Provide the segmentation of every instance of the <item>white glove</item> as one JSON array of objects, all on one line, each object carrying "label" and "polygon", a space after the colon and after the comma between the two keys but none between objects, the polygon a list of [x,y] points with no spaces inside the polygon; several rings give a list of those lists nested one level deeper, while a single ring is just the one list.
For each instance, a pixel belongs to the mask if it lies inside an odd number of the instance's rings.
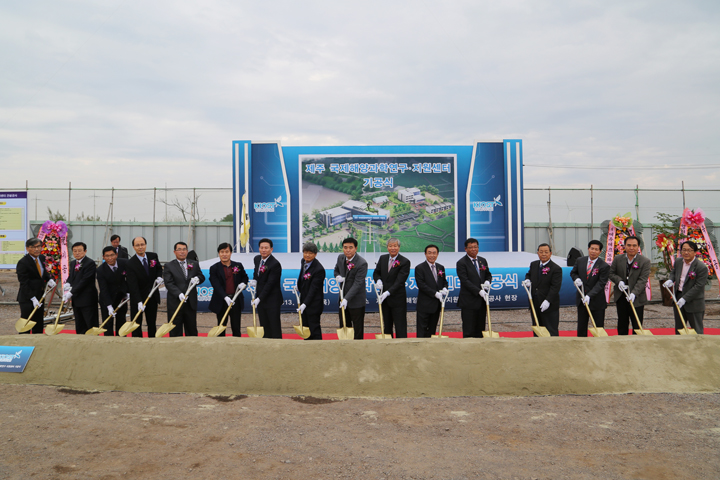
[{"label": "white glove", "polygon": [[346,299],[343,299],[340,303],[340,307],[344,309],[345,308],[347,307],[348,303]]},{"label": "white glove", "polygon": [[71,290],[72,288],[72,287],[69,283],[65,283],[63,286],[63,291],[66,292]]},{"label": "white glove", "polygon": [[335,277],[337,283],[340,284],[344,282],[345,280],[345,278],[339,275]]},{"label": "white glove", "polygon": [[145,308],[145,304],[144,306],[143,302],[139,302],[138,305],[138,309],[140,312],[144,312]]},{"label": "white glove", "polygon": [[583,282],[580,278],[576,278],[578,279],[575,279],[574,283],[577,287],[581,287],[583,286]]},{"label": "white glove", "polygon": [[51,279],[47,282],[47,286],[50,288],[55,288],[56,284],[56,282],[52,279]]},{"label": "white glove", "polygon": [[684,298],[682,298],[676,302],[679,308],[682,308],[685,304],[686,302]]},{"label": "white glove", "polygon": [[490,289],[491,285],[489,281],[485,281],[483,285],[483,288],[488,289]]},{"label": "white glove", "polygon": [[583,299],[583,303],[587,305],[588,305],[590,301],[590,298],[587,294]]},{"label": "white glove", "polygon": [[541,312],[544,312],[549,308],[550,304],[546,299],[541,305],[540,310],[541,308]]},{"label": "white glove", "polygon": [[224,299],[227,305],[230,306],[234,304],[234,303],[231,297],[227,296],[225,296]]},{"label": "white glove", "polygon": [[435,293],[435,296],[438,300],[442,301],[443,297],[443,293],[440,291],[439,291]]},{"label": "white glove", "polygon": [[625,291],[627,288],[626,284],[622,281],[621,280],[618,284],[618,288],[622,291]]},{"label": "white glove", "polygon": [[242,290],[246,288],[248,286],[244,283],[241,283],[238,285],[238,289]]},{"label": "white glove", "polygon": [[114,318],[116,315],[112,306],[110,305],[107,306],[108,315],[112,315]]},{"label": "white glove", "polygon": [[389,296],[390,296],[390,293],[387,291],[380,295],[379,299],[379,303],[382,304],[385,299]]},{"label": "white glove", "polygon": [[674,283],[672,280],[667,280],[667,281],[663,283],[663,287],[668,288],[668,289],[673,287]]},{"label": "white glove", "polygon": [[634,293],[632,293],[628,296],[628,300],[630,303],[634,303],[636,297]]},{"label": "white glove", "polygon": [[248,285],[253,288],[255,288],[257,285],[257,281],[253,279],[248,281]]},{"label": "white glove", "polygon": [[72,298],[72,294],[69,290],[68,292],[65,292],[63,296],[63,302],[67,302]]},{"label": "white glove", "polygon": [[41,304],[40,303],[36,298],[37,297],[32,297],[31,300],[34,307],[39,308]]},{"label": "white glove", "polygon": [[302,314],[306,308],[306,306],[303,302],[303,304],[301,304],[297,310],[300,314]]},{"label": "white glove", "polygon": [[531,287],[531,281],[528,279],[527,279],[523,281],[522,284],[524,287],[529,288]]},{"label": "white glove", "polygon": [[441,291],[443,295],[447,295],[448,294],[448,290],[447,288],[443,288]]},{"label": "white glove", "polygon": [[252,301],[252,304],[256,307],[258,306],[260,302],[260,298],[256,298],[256,299]]},{"label": "white glove", "polygon": [[164,281],[162,277],[157,277],[156,280],[157,284],[160,285],[164,283]]},{"label": "white glove", "polygon": [[128,302],[130,299],[130,295],[128,292],[125,297],[125,298]]},{"label": "white glove", "polygon": [[381,279],[379,279],[376,283],[377,289],[381,291],[383,286],[383,283]]},{"label": "white glove", "polygon": [[479,294],[487,303],[489,295],[488,294],[485,290],[481,290],[480,289]]},{"label": "white glove", "polygon": [[190,282],[190,285],[191,287],[196,285],[200,283],[199,277],[195,276],[194,278],[193,276]]},{"label": "white glove", "polygon": [[178,297],[181,302],[183,302],[185,299],[186,298],[184,293],[180,293]]}]

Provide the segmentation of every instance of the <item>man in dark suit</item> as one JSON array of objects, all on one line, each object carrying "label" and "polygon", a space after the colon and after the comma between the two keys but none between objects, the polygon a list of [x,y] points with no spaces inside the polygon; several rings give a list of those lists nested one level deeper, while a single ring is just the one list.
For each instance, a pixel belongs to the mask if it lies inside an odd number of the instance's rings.
[{"label": "man in dark suit", "polygon": [[142,312],[138,318],[138,322],[141,327],[132,332],[132,337],[142,337],[142,321],[144,315],[147,325],[147,333],[149,338],[154,338],[156,331],[156,321],[158,306],[160,302],[160,293],[156,290],[145,306],[143,304],[156,282],[163,283],[162,268],[156,253],[152,252],[146,252],[147,244],[145,237],[135,237],[132,241],[132,245],[136,253],[128,262],[127,278],[128,288],[131,296],[130,303],[130,309],[132,319],[140,311]]},{"label": "man in dark suit", "polygon": [[[665,282],[663,286],[669,288],[673,287],[678,305],[689,328],[693,328],[699,335],[704,333],[703,323],[705,310],[705,294],[704,289],[708,279],[708,269],[702,260],[696,257],[698,247],[696,243],[691,241],[686,241],[681,246],[681,254],[684,261],[676,261],[669,280]],[[676,334],[683,326],[677,308],[673,308]]]},{"label": "man in dark suit", "polygon": [[297,281],[297,286],[300,296],[300,304],[297,309],[302,318],[302,324],[310,329],[311,334],[306,340],[322,340],[321,317],[324,307],[324,301],[323,286],[326,275],[324,266],[316,259],[318,251],[317,246],[311,242],[303,244],[303,257],[301,264],[300,272]]},{"label": "man in dark suit", "polygon": [[[339,255],[334,270],[334,274],[339,287],[343,289],[344,298],[340,303],[341,310],[344,308],[347,328],[354,328],[354,339],[364,339],[364,319],[366,303],[366,291],[365,284],[368,266],[366,260],[357,254],[357,240],[351,237],[342,240],[343,253]],[[342,311],[339,311],[339,327],[343,328]]]},{"label": "man in dark suit", "polygon": [[488,292],[493,278],[486,260],[478,255],[479,249],[478,241],[473,238],[469,238],[464,242],[466,254],[456,262],[456,272],[460,282],[460,292],[457,305],[461,310],[461,317],[463,333],[463,338],[482,338],[482,333],[485,329],[487,313]]},{"label": "man in dark suit", "polygon": [[262,238],[259,243],[258,249],[260,254],[254,258],[254,275],[249,284],[256,287],[256,297],[254,301],[261,326],[264,326],[265,338],[282,339],[281,316],[281,307],[283,300],[281,286],[282,266],[272,254],[273,248],[273,241],[267,238]]},{"label": "man in dark suit", "polygon": [[98,292],[96,286],[96,263],[86,255],[87,246],[82,242],[75,242],[72,247],[74,260],[70,262],[69,269],[68,283],[72,288],[64,294],[66,302],[72,298],[73,313],[75,318],[76,334],[83,334],[91,328],[99,326],[98,317]]},{"label": "man in dark suit", "polygon": [[184,332],[185,336],[198,336],[197,325],[197,286],[193,287],[185,297],[187,291],[193,278],[197,278],[196,286],[201,284],[206,280],[197,261],[187,261],[188,249],[187,243],[177,242],[174,246],[174,252],[176,259],[166,263],[163,273],[164,282],[168,292],[167,298],[168,316],[168,322],[181,303],[185,302],[176,315],[173,322],[177,326],[168,333],[172,337],[182,337]]},{"label": "man in dark suit", "polygon": [[651,260],[639,254],[639,239],[634,236],[630,236],[625,239],[625,253],[614,257],[611,267],[609,277],[615,284],[614,297],[616,304],[618,319],[618,335],[628,335],[629,331],[630,319],[634,330],[639,328],[628,300],[623,292],[629,291],[629,300],[634,304],[637,315],[641,325],[644,317],[644,306],[647,302],[646,286],[650,274],[651,266]]},{"label": "man in dark suit", "polygon": [[[538,246],[538,260],[531,262],[529,270],[525,277],[523,284],[531,289],[532,300],[538,320],[539,325],[546,327],[551,336],[559,336],[559,315],[560,299],[559,294],[562,283],[562,268],[551,260],[552,253],[549,244],[543,243]],[[536,325],[533,319],[532,324]]]},{"label": "man in dark suit", "polygon": [[24,333],[43,334],[44,305],[39,302],[44,292],[46,284],[51,288],[55,288],[55,282],[45,267],[45,256],[41,255],[42,247],[42,241],[37,238],[30,238],[25,243],[27,254],[18,261],[16,268],[16,273],[20,284],[17,297],[20,307],[21,318],[27,319],[37,305],[38,309],[31,320],[36,322],[32,329]]},{"label": "man in dark suit", "polygon": [[387,243],[388,254],[381,255],[377,263],[373,275],[373,279],[376,283],[378,290],[383,292],[379,298],[380,308],[382,308],[384,323],[384,333],[392,337],[394,324],[395,330],[395,338],[407,338],[407,300],[405,283],[409,275],[410,269],[410,261],[405,257],[399,254],[400,242],[398,238],[390,238]]},{"label": "man in dark suit", "polygon": [[585,295],[581,296],[579,291],[576,295],[576,303],[578,315],[577,337],[587,337],[589,317],[586,306],[588,306],[597,327],[604,327],[604,321],[607,304],[605,289],[609,276],[610,266],[599,257],[603,246],[599,240],[591,240],[588,245],[588,256],[584,256],[578,259],[572,269],[570,275],[577,287],[584,290]]},{"label": "man in dark suit", "polygon": [[106,261],[97,268],[97,279],[99,287],[99,298],[101,317],[108,315],[112,316],[105,325],[105,336],[111,336],[118,335],[119,330],[125,321],[128,309],[127,304],[123,305],[116,313],[114,311],[118,304],[124,299],[129,296],[127,282],[127,268],[128,260],[124,259],[118,259],[115,250],[112,246],[108,246],[103,249],[103,259]]},{"label": "man in dark suit", "polygon": [[[220,261],[212,265],[209,270],[210,282],[213,288],[209,309],[216,314],[219,325],[228,307],[232,306],[228,315],[230,317],[226,322],[232,329],[233,337],[241,337],[241,316],[244,305],[244,298],[242,292],[233,303],[232,299],[238,286],[245,286],[248,282],[248,276],[242,264],[232,260],[232,246],[226,242],[220,244],[217,249]],[[226,336],[226,332],[224,331],[218,336]]]},{"label": "man in dark suit", "polygon": [[418,291],[416,313],[416,324],[417,338],[430,338],[436,331],[441,310],[441,300],[446,293],[448,284],[444,266],[436,262],[440,248],[435,245],[428,245],[425,249],[426,261],[416,266],[414,270]]},{"label": "man in dark suit", "polygon": [[124,247],[120,245],[121,237],[118,235],[113,235],[110,237],[111,245],[115,251],[118,259],[129,259],[128,250]]}]

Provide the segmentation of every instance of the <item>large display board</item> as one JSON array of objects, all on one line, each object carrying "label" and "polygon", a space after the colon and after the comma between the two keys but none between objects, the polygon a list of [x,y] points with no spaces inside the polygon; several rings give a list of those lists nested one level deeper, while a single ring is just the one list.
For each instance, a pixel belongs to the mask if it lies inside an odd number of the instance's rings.
[{"label": "large display board", "polygon": [[16,268],[17,263],[26,252],[25,245],[27,238],[28,227],[27,212],[27,192],[0,192],[0,269],[12,269]]}]

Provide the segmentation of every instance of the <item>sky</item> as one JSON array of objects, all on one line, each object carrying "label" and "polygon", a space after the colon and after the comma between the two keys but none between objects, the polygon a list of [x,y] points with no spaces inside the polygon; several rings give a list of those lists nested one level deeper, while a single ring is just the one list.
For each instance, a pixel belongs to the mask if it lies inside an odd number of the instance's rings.
[{"label": "sky", "polygon": [[720,3],[716,1],[443,1],[223,1],[141,2],[136,0],[3,2],[0,6],[0,189],[32,187],[130,188],[139,187],[231,187],[232,140],[280,140],[283,145],[470,145],[477,140],[518,138],[523,140],[526,187],[673,188],[718,188],[720,175]]}]

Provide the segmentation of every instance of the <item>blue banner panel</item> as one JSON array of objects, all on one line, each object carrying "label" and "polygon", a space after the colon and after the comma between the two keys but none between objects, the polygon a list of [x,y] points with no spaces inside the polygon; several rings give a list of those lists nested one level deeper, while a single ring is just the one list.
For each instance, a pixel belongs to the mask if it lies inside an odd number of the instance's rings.
[{"label": "blue banner panel", "polygon": [[0,346],[0,373],[22,373],[24,370],[33,352],[35,347],[29,346]]},{"label": "blue banner panel", "polygon": [[253,143],[252,147],[251,190],[249,205],[251,212],[251,243],[253,251],[258,251],[258,242],[263,238],[268,238],[272,240],[276,250],[280,252],[290,252],[291,199],[279,144],[275,143],[259,144]]},{"label": "blue banner panel", "polygon": [[481,251],[506,251],[508,247],[507,239],[506,206],[509,192],[506,188],[506,179],[503,149],[503,142],[476,143],[475,154],[471,171],[471,180],[468,186],[467,203],[468,209],[468,236],[477,239]]}]

